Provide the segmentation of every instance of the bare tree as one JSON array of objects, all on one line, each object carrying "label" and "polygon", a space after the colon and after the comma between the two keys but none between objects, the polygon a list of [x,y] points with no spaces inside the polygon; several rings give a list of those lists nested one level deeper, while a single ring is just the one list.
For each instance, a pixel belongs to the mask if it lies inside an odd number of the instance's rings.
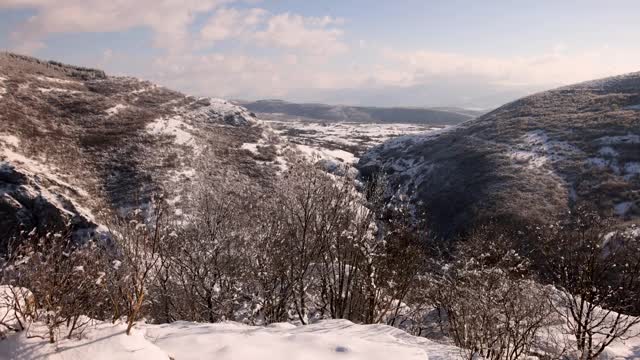
[{"label": "bare tree", "polygon": [[[154,281],[159,271],[158,266],[161,259],[161,250],[164,242],[169,241],[173,233],[170,223],[165,215],[165,210],[161,207],[156,209],[152,208],[150,213],[145,214],[141,211],[135,211],[124,218],[117,220],[110,230],[112,239],[115,239],[117,255],[114,261],[116,270],[124,275],[116,277],[119,281],[116,285],[114,290],[118,294],[113,296],[113,303],[119,302],[115,297],[120,296],[124,302],[124,308],[122,312],[127,317],[127,326],[126,333],[130,336],[131,330],[142,314],[150,284]],[[120,308],[116,312],[121,313]]]},{"label": "bare tree", "polygon": [[596,214],[584,209],[578,209],[575,214],[553,226],[548,226],[541,232],[539,248],[535,258],[540,262],[541,272],[547,281],[556,286],[559,291],[553,302],[557,312],[565,321],[567,328],[576,339],[576,348],[581,360],[595,360],[613,342],[635,336],[639,333],[640,318],[629,315],[638,310],[637,297],[640,292],[640,259],[637,255],[640,250],[640,240],[638,234],[616,230],[612,221],[600,217]]},{"label": "bare tree", "polygon": [[452,261],[445,264],[431,279],[430,299],[435,306],[445,312],[447,324],[446,331],[462,349],[465,356],[471,360],[478,356],[495,360],[508,359],[513,360],[521,358],[531,353],[541,330],[550,325],[552,309],[547,300],[550,290],[523,277],[529,266],[526,258],[517,253],[512,247],[512,232],[488,226],[479,228],[470,234],[458,245],[458,249]]},{"label": "bare tree", "polygon": [[[29,317],[31,321],[43,321],[48,327],[48,340],[52,343],[56,341],[59,329],[65,324],[67,331],[66,336],[70,338],[77,330],[82,330],[89,320],[88,316],[98,316],[105,305],[103,301],[105,295],[98,286],[97,281],[100,271],[93,255],[96,251],[95,242],[75,243],[72,238],[70,228],[64,233],[49,233],[44,236],[33,235],[24,240],[4,272],[5,279],[10,285],[15,314],[22,319]],[[24,328],[22,321],[20,327]]]}]

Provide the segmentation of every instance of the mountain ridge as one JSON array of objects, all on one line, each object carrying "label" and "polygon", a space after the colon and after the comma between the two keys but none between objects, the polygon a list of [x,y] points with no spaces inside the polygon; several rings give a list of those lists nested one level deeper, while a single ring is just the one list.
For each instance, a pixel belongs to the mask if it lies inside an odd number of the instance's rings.
[{"label": "mountain ridge", "polygon": [[[280,139],[265,127],[248,111],[225,100],[188,96],[136,78],[107,76],[104,72],[10,53],[0,53],[0,184],[0,231],[13,238],[34,228],[45,233],[49,227],[60,228],[70,220],[79,234],[95,231],[100,223],[101,212],[125,212],[132,208],[148,206],[155,194],[161,194],[178,209],[184,188],[196,185],[205,170],[209,178],[221,181],[229,177],[253,183],[257,186],[269,186],[270,181],[286,162],[283,149],[277,151],[269,147],[279,145]],[[242,148],[243,143],[258,143],[264,145],[251,152]]]},{"label": "mountain ridge", "polygon": [[509,103],[478,118],[433,135],[408,137],[394,140],[373,149],[363,156],[358,166],[365,176],[382,169],[390,175],[392,187],[408,192],[416,202],[422,204],[440,233],[447,236],[468,230],[473,224],[492,217],[514,217],[524,221],[547,220],[580,204],[597,208],[602,214],[618,216],[622,219],[638,219],[640,194],[640,113],[637,106],[640,102],[640,72],[590,81],[535,94]]},{"label": "mountain ridge", "polygon": [[482,113],[472,110],[445,108],[397,107],[377,107],[338,105],[332,105],[317,103],[293,103],[282,100],[272,99],[274,100],[261,100],[252,102],[242,101],[235,102],[258,114],[262,117],[269,116],[276,117],[281,114],[289,116],[329,121],[387,123],[408,123],[428,125],[454,125],[474,118]]}]

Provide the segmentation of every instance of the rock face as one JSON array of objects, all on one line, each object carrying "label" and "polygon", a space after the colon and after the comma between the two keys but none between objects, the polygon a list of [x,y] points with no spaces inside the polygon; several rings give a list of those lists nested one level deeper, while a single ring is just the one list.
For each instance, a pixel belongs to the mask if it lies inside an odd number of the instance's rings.
[{"label": "rock face", "polygon": [[[205,169],[207,178],[224,180],[231,174],[237,178],[267,186],[284,161],[270,146],[279,141],[260,124],[249,111],[224,100],[192,97],[134,78],[108,76],[102,71],[60,64],[8,53],[0,53],[0,239],[2,243],[24,231],[29,232],[34,228],[43,232],[71,222],[78,232],[92,231],[99,222],[100,212],[121,211],[146,204],[153,194],[160,194],[177,207],[184,198],[182,189],[194,186]],[[242,148],[243,143],[259,143],[264,145],[252,152]],[[270,148],[268,157],[259,151]]]},{"label": "rock face", "polygon": [[583,83],[533,95],[506,105],[477,119],[432,135],[404,137],[392,140],[368,152],[360,161],[358,167],[365,176],[380,170],[387,172],[394,190],[406,191],[428,213],[434,229],[444,237],[467,230],[473,224],[486,218],[505,217],[528,221],[545,219],[583,203],[596,207],[602,214],[619,216],[624,220],[637,220],[640,216],[640,72],[627,75]]}]

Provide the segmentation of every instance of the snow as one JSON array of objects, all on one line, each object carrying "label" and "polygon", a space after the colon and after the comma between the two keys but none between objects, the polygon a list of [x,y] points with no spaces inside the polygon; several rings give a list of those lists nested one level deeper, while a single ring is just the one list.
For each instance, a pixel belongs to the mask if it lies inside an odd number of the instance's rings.
[{"label": "snow", "polygon": [[260,145],[257,143],[245,143],[241,145],[241,149],[247,150],[257,155],[259,154],[258,148],[256,148]]},{"label": "snow", "polygon": [[311,159],[315,157],[320,158],[318,159],[337,160],[343,162],[350,165],[356,163],[358,159],[351,153],[343,150],[335,149],[316,148],[306,145],[299,144],[295,146],[302,152],[303,156],[304,155]]},{"label": "snow", "polygon": [[620,174],[621,172],[620,166],[618,160],[615,158],[611,158],[593,157],[591,158],[587,158],[586,161],[588,165],[596,168],[600,170],[604,170],[609,169],[616,174]]},{"label": "snow", "polygon": [[532,168],[537,168],[541,167],[549,161],[548,157],[534,152],[528,151],[513,151],[510,156],[516,163],[527,164]]},{"label": "snow", "polygon": [[626,215],[626,213],[630,210],[633,205],[633,203],[631,202],[621,202],[623,203],[616,204],[614,207],[614,211],[617,215],[622,216]]},{"label": "snow", "polygon": [[599,154],[603,156],[613,157],[617,157],[618,156],[618,152],[609,146],[604,146],[606,147],[602,147],[599,151]]},{"label": "snow", "polygon": [[185,114],[186,118],[207,122],[216,121],[223,122],[229,125],[236,126],[245,126],[255,122],[254,117],[244,108],[234,104],[226,100],[215,98],[201,98],[196,101],[208,101],[210,105],[201,107],[194,111],[191,111]]},{"label": "snow", "polygon": [[182,117],[178,116],[175,116],[170,118],[160,118],[147,125],[147,131],[152,134],[159,135],[167,135],[174,136],[174,143],[180,145],[186,145],[194,141],[192,134],[187,131],[192,131],[195,129],[183,121]]},{"label": "snow", "polygon": [[71,94],[80,93],[80,91],[67,89],[59,88],[48,88],[38,87],[37,90],[44,93],[54,92],[69,93]]},{"label": "snow", "polygon": [[345,320],[330,320],[311,325],[295,327],[289,324],[277,324],[267,327],[254,327],[233,323],[207,324],[176,323],[168,325],[146,327],[147,337],[174,358],[182,360],[209,359],[229,360],[236,359],[258,359],[269,360],[285,359],[326,360],[337,359],[352,360],[421,359],[455,359],[459,353],[458,348],[436,344],[426,339],[413,337],[400,330],[385,325],[357,325]]},{"label": "snow", "polygon": [[640,174],[640,162],[628,162],[630,163],[626,163],[624,167],[624,172],[629,175],[633,175]]},{"label": "snow", "polygon": [[175,172],[171,179],[174,182],[182,182],[185,178],[190,179],[194,178],[196,174],[196,170],[193,168],[185,168],[183,169]]},{"label": "snow", "polygon": [[61,84],[81,84],[81,82],[72,80],[69,80],[56,78],[44,76],[36,76],[35,78],[38,80],[43,81]]},{"label": "snow", "polygon": [[608,136],[597,139],[600,143],[608,145],[623,144],[640,144],[640,135],[628,133],[627,135],[617,136]]},{"label": "snow", "polygon": [[298,360],[329,360],[333,359],[348,360],[382,360],[391,359],[414,360],[439,360],[459,358],[459,350],[453,346],[441,345],[426,339],[411,336],[400,330],[384,325],[357,325],[345,320],[329,320],[310,325],[297,327],[289,324],[276,324],[266,327],[256,327],[230,322],[214,324],[200,324],[181,322],[163,325],[140,325],[129,337],[124,333],[125,324],[100,323],[87,329],[80,339],[62,339],[55,345],[48,344],[46,340],[37,337],[29,339],[23,334],[13,334],[0,342],[0,358],[20,360],[48,359],[55,360],[78,360],[82,359],[103,360],[142,360],[159,359],[194,360],[205,359],[228,360]]},{"label": "snow", "polygon": [[129,94],[134,94],[132,95],[138,94],[149,91],[155,89],[159,87],[159,86],[154,84],[146,87],[143,87],[139,89],[131,91]]},{"label": "snow", "polygon": [[7,79],[7,78],[0,76],[0,99],[2,99],[4,94],[8,93],[7,92],[6,88],[4,84],[4,83]]},{"label": "snow", "polygon": [[410,135],[416,135],[436,129],[431,127],[412,124],[386,124],[364,123],[344,122],[330,123],[293,120],[289,121],[263,120],[266,123],[273,127],[281,135],[286,136],[289,129],[297,130],[296,136],[314,142],[336,143],[342,145],[360,145],[373,146],[378,145],[394,137]]},{"label": "snow", "polygon": [[12,135],[8,135],[0,134],[0,142],[4,142],[6,144],[10,145],[14,147],[19,147],[20,143],[20,141],[17,137]]},{"label": "snow", "polygon": [[[36,337],[28,339],[24,333],[12,335],[0,342],[0,359],[25,360],[45,359],[52,360],[134,360],[169,359],[164,351],[145,339],[143,331],[134,331],[131,336],[125,336],[125,325],[113,325],[104,323],[91,328],[83,334],[82,339],[60,339],[57,344],[48,344],[46,340]],[[45,329],[36,329],[29,332],[41,332]]]},{"label": "snow", "polygon": [[[67,195],[72,194],[85,200],[91,196],[83,189],[72,185],[65,181],[57,174],[58,169],[32,158],[28,158],[23,155],[16,152],[7,147],[0,147],[0,165],[6,164],[15,168],[20,172],[28,176],[35,181],[21,185],[21,189],[32,197],[41,196],[64,213],[70,216],[79,215],[95,223],[95,217],[91,211],[81,206],[77,198],[73,198]],[[77,213],[71,212],[65,202],[70,202]],[[10,141],[17,142],[19,145],[19,140],[9,136]],[[0,195],[4,193],[0,188]]]},{"label": "snow", "polygon": [[208,98],[211,107],[222,113],[230,113],[238,111],[245,109],[243,108],[238,106],[226,100],[217,98]]},{"label": "snow", "polygon": [[82,189],[75,187],[63,180],[58,176],[55,173],[57,169],[40,162],[34,159],[26,157],[18,153],[7,148],[3,148],[0,152],[0,158],[4,157],[6,160],[0,162],[7,162],[13,165],[18,165],[21,171],[25,171],[34,175],[38,175],[45,178],[59,186],[67,188],[84,197],[89,197],[88,193]]},{"label": "snow", "polygon": [[588,158],[587,161],[590,165],[599,169],[605,169],[609,166],[610,162],[610,161],[603,158]]},{"label": "snow", "polygon": [[513,147],[509,154],[510,158],[516,162],[524,165],[529,168],[539,168],[547,164],[551,164],[565,159],[581,152],[578,148],[564,141],[551,140],[545,132],[541,130],[529,131],[521,137],[521,143]]},{"label": "snow", "polygon": [[110,108],[105,111],[108,115],[108,116],[112,116],[117,114],[122,110],[127,108],[127,105],[122,104],[118,104]]}]

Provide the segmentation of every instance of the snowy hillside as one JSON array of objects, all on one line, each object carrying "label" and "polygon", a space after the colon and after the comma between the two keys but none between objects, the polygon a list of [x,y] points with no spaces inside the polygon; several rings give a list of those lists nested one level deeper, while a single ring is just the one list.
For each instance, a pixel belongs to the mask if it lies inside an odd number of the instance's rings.
[{"label": "snowy hillside", "polygon": [[[0,231],[6,234],[17,234],[20,230],[36,228],[40,231],[72,221],[79,235],[94,231],[101,217],[107,216],[110,211],[120,212],[149,203],[152,194],[161,194],[179,210],[184,188],[195,185],[206,160],[207,167],[215,169],[212,176],[225,177],[231,172],[246,180],[257,179],[256,186],[268,186],[271,177],[280,171],[286,161],[281,153],[268,147],[279,142],[278,137],[267,131],[247,110],[224,100],[192,97],[133,78],[108,76],[101,71],[70,66],[2,52],[0,56],[0,201]],[[245,143],[254,143],[261,139],[266,144],[252,152],[241,147]]]},{"label": "snowy hillside", "polygon": [[309,121],[344,122],[350,123],[354,122],[384,124],[411,124],[423,126],[444,126],[458,124],[472,119],[482,114],[482,112],[470,110],[451,108],[433,108],[389,107],[383,108],[373,107],[315,104],[300,104],[277,100],[261,100],[253,102],[237,102],[240,104],[257,113],[263,118],[271,120],[280,120],[290,118],[296,118]]},{"label": "snowy hillside", "polygon": [[640,216],[640,113],[637,106],[640,101],[640,72],[627,75],[570,86],[530,96],[506,105],[481,117],[432,136],[412,136],[394,140],[373,149],[361,158],[358,168],[366,174],[382,169],[390,173],[393,187],[408,192],[418,202],[423,202],[435,228],[442,234],[451,234],[468,228],[469,224],[488,217],[506,217],[514,219],[545,220],[564,212],[573,204],[588,204],[597,207],[602,215],[616,215],[623,220],[637,220]]}]

